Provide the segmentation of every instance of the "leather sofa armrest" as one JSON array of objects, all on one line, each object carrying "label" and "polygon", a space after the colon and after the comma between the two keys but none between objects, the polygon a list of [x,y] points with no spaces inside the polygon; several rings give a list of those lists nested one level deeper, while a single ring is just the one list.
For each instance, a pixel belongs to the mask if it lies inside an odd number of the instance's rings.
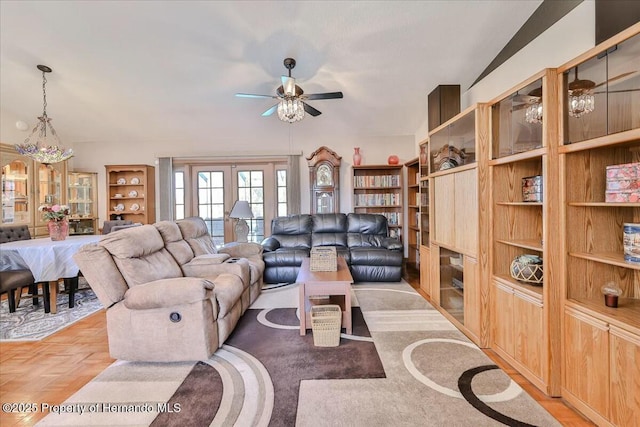
[{"label": "leather sofa armrest", "polygon": [[234,242],[224,245],[222,248],[218,249],[218,253],[228,254],[232,257],[237,258],[248,258],[261,255],[263,251],[263,247],[259,244],[251,242],[239,243],[241,242]]},{"label": "leather sofa armrest", "polygon": [[385,237],[387,238],[383,238],[381,242],[381,246],[387,249],[392,250],[400,250],[404,249],[402,244],[398,239],[390,237]]},{"label": "leather sofa armrest", "polygon": [[211,281],[200,278],[196,278],[178,277],[180,278],[163,279],[135,286],[129,289],[125,294],[123,303],[129,309],[137,310],[152,309],[183,305],[211,298],[215,285]]},{"label": "leather sofa armrest", "polygon": [[265,239],[264,239],[261,244],[265,252],[269,252],[277,250],[280,246],[280,242],[276,239],[273,237],[269,237]]}]

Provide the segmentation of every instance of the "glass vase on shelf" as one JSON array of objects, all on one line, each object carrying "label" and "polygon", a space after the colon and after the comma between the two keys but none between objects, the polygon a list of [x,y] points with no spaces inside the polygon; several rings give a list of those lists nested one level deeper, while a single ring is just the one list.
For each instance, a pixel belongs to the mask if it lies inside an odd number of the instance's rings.
[{"label": "glass vase on shelf", "polygon": [[362,158],[359,149],[360,151],[360,147],[354,147],[353,161],[353,165],[358,166],[362,163],[361,162]]},{"label": "glass vase on shelf", "polygon": [[48,221],[47,224],[49,234],[52,241],[61,241],[65,240],[69,233],[69,224],[67,219],[63,219],[58,221],[54,220]]}]

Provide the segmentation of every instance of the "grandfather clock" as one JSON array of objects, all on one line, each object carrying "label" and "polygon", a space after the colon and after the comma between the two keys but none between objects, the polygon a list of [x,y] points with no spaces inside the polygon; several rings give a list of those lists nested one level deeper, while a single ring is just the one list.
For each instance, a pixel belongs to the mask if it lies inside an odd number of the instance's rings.
[{"label": "grandfather clock", "polygon": [[311,194],[311,214],[326,213],[339,213],[339,173],[341,157],[332,150],[324,146],[322,146],[307,157],[309,169],[309,178]]}]

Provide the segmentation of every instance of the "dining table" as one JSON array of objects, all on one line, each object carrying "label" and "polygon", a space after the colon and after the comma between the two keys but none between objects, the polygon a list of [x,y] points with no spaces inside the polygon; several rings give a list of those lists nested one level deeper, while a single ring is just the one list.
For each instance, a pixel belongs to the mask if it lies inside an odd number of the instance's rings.
[{"label": "dining table", "polygon": [[29,269],[34,277],[35,283],[48,283],[50,312],[54,315],[57,311],[57,298],[59,281],[64,278],[65,288],[70,287],[70,308],[74,303],[74,294],[79,272],[79,268],[73,259],[73,255],[83,246],[97,243],[102,235],[73,235],[61,240],[54,241],[47,237],[24,240],[19,240],[0,244],[0,271],[4,271],[20,269]]}]

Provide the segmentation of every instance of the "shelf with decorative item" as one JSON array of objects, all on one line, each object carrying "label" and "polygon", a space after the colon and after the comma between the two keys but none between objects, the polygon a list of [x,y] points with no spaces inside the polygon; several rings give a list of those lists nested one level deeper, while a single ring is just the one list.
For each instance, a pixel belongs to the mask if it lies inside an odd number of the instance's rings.
[{"label": "shelf with decorative item", "polygon": [[[636,355],[640,352],[640,265],[629,261],[625,255],[627,243],[625,224],[640,224],[640,66],[638,54],[640,47],[640,24],[636,24],[577,58],[558,68],[561,116],[559,131],[559,145],[562,211],[563,246],[565,278],[562,296],[565,309],[562,338],[564,390],[563,398],[599,424],[624,425],[640,411],[640,390],[630,378],[640,378]],[[603,287],[618,289],[617,305],[603,294]],[[596,390],[605,390],[605,400]]]},{"label": "shelf with decorative item", "polygon": [[476,159],[476,106],[472,106],[446,122],[429,133],[429,169],[431,175],[437,172],[475,163]]}]

